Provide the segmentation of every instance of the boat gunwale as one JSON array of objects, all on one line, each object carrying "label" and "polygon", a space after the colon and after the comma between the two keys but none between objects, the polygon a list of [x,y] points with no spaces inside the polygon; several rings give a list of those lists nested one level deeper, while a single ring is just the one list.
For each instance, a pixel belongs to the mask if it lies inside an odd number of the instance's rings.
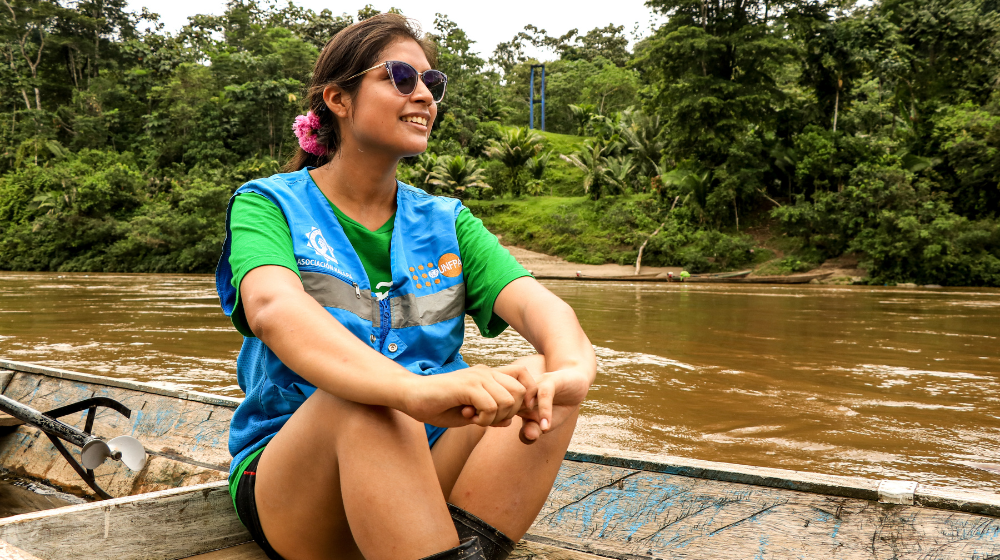
[{"label": "boat gunwale", "polygon": [[[754,466],[610,449],[573,445],[564,456],[564,460],[724,482],[744,484],[818,494],[875,501],[879,501],[879,485],[883,480]],[[189,391],[175,391],[140,382],[129,381],[0,359],[0,369],[77,381],[132,390],[235,409],[243,399]],[[913,505],[983,515],[1000,518],[1000,495],[989,491],[944,488],[918,483],[913,495]],[[114,499],[126,500],[158,493],[154,492]],[[196,487],[189,486],[158,492],[167,492]],[[0,527],[9,519],[22,516],[0,519]],[[95,503],[108,504],[113,500]]]},{"label": "boat gunwale", "polygon": [[235,409],[243,400],[238,398],[191,391],[179,391],[156,386],[148,383],[113,378],[91,374],[81,373],[27,363],[7,360],[0,358],[0,369],[5,369],[16,372],[33,374],[62,379],[131,390],[229,408]]},{"label": "boat gunwale", "polygon": [[[579,446],[573,446],[566,453],[565,460],[708,480],[749,485],[880,502],[879,486],[883,482],[901,479],[874,479],[817,473],[703,460]],[[968,513],[1000,518],[1000,494],[979,490],[957,489],[928,485],[918,482],[913,493],[913,503],[908,505]]]}]

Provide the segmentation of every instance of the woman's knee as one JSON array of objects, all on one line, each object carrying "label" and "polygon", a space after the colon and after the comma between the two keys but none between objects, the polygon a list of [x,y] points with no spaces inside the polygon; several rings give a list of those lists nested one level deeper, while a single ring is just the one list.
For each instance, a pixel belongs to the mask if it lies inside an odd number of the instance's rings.
[{"label": "woman's knee", "polygon": [[335,442],[344,439],[370,438],[376,440],[395,437],[420,439],[426,446],[426,434],[422,424],[401,412],[386,406],[368,405],[346,400],[318,389],[295,414],[289,424],[295,424],[313,434],[314,438]]},{"label": "woman's knee", "polygon": [[426,447],[426,433],[424,425],[396,409],[384,406],[360,404],[351,402],[346,405],[342,418],[342,432],[374,443],[373,439],[398,442],[417,441]]}]

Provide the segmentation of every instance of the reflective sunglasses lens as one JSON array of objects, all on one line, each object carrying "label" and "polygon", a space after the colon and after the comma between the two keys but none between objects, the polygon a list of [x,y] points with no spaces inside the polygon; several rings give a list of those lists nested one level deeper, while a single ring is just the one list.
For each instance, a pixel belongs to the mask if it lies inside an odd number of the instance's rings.
[{"label": "reflective sunglasses lens", "polygon": [[430,91],[435,102],[440,102],[444,95],[447,81],[446,77],[442,72],[435,70],[427,70],[423,75],[423,82]]},{"label": "reflective sunglasses lens", "polygon": [[405,63],[397,62],[390,62],[389,67],[390,73],[394,84],[399,93],[406,95],[411,95],[415,88],[417,76],[416,70],[411,66]]}]

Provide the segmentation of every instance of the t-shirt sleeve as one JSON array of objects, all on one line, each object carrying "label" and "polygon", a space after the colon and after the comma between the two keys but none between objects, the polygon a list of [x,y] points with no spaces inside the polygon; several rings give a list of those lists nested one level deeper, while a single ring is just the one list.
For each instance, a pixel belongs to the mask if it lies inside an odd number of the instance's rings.
[{"label": "t-shirt sleeve", "polygon": [[236,197],[232,204],[230,219],[230,227],[232,242],[229,260],[233,275],[232,283],[237,292],[237,303],[231,318],[233,324],[240,333],[248,337],[254,336],[247,323],[240,295],[240,284],[245,275],[251,270],[259,266],[272,265],[282,266],[291,270],[301,277],[296,263],[290,231],[283,214],[278,206],[262,195],[251,193],[245,193]]},{"label": "t-shirt sleeve", "polygon": [[466,313],[472,317],[484,337],[495,337],[509,326],[503,319],[494,313],[493,308],[497,297],[506,285],[518,278],[531,275],[524,267],[517,262],[507,249],[502,246],[496,236],[489,232],[480,219],[476,218],[467,208],[462,208],[456,220],[456,233],[462,260],[466,287]]}]

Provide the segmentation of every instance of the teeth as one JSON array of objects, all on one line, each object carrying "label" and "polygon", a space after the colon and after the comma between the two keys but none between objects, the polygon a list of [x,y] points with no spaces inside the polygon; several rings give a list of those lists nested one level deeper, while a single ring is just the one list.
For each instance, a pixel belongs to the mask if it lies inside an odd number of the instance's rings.
[{"label": "teeth", "polygon": [[427,119],[422,117],[416,116],[405,116],[400,119],[406,122],[412,122],[420,124],[426,127],[427,123]]}]

